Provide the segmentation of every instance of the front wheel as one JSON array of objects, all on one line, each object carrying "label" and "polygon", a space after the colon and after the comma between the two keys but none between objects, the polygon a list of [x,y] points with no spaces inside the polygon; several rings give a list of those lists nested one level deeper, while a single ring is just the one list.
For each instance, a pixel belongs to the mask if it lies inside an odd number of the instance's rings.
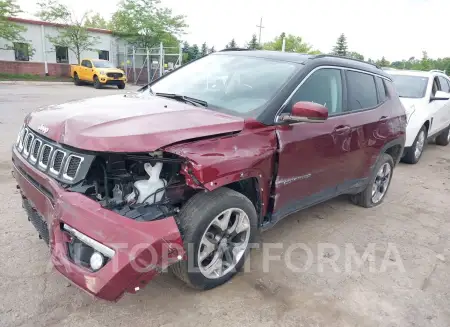
[{"label": "front wheel", "polygon": [[97,76],[94,76],[94,88],[99,89],[103,86],[102,85],[100,81]]},{"label": "front wheel", "polygon": [[117,85],[118,87],[118,89],[125,89],[125,83],[121,83]]},{"label": "front wheel", "polygon": [[394,163],[393,158],[388,154],[384,153],[376,165],[368,185],[365,190],[355,195],[351,195],[350,200],[355,204],[364,207],[368,208],[376,206],[382,203],[390,185],[393,173]]},{"label": "front wheel", "polygon": [[179,227],[183,237],[184,245],[187,255],[187,260],[177,262],[171,268],[172,272],[191,287],[204,290],[216,287],[226,282],[241,269],[248,254],[257,230],[257,216],[255,208],[251,201],[239,192],[226,188],[222,188],[208,193],[199,193],[193,196],[183,207],[178,218]]},{"label": "front wheel", "polygon": [[427,130],[425,126],[422,126],[422,127],[416,137],[411,147],[410,147],[406,150],[405,154],[401,160],[405,163],[412,164],[416,164],[419,160],[421,157],[427,141]]},{"label": "front wheel", "polygon": [[438,145],[445,146],[449,144],[450,142],[450,126],[449,126],[436,137],[436,144]]}]

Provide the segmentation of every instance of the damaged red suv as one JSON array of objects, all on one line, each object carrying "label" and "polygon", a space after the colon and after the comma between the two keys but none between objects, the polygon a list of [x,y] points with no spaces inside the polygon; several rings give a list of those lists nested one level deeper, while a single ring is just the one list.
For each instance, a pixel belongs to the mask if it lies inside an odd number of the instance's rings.
[{"label": "damaged red suv", "polygon": [[29,219],[49,246],[53,263],[57,270],[79,287],[102,299],[117,300],[126,292],[135,293],[168,266],[180,278],[191,286],[200,289],[211,289],[230,279],[242,266],[257,232],[270,227],[289,214],[345,193],[355,204],[365,207],[378,206],[383,200],[404,147],[406,116],[389,76],[373,65],[359,61],[325,55],[316,56],[262,51],[222,51],[192,62],[166,75],[135,93],[102,97],[53,106],[28,115],[13,148],[13,170]]}]

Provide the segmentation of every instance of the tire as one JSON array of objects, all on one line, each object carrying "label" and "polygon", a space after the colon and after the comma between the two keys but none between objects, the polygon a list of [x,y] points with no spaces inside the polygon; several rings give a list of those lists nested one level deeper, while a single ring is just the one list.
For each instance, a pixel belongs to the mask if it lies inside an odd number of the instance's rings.
[{"label": "tire", "polygon": [[437,136],[436,140],[436,144],[442,146],[447,146],[450,142],[450,126],[445,129]]},{"label": "tire", "polygon": [[[248,254],[250,249],[249,245],[254,241],[257,230],[257,216],[255,208],[251,201],[242,194],[227,188],[221,188],[214,191],[205,193],[202,192],[195,195],[185,204],[181,211],[177,220],[179,227],[183,237],[184,247],[187,254],[187,259],[176,263],[170,267],[171,271],[180,279],[192,288],[205,290],[214,288],[226,282],[236,274],[242,267]],[[223,275],[210,277],[203,271],[208,265],[209,258],[213,257],[210,262],[210,266],[214,266],[216,254],[220,257],[219,251],[222,243],[227,243],[226,237],[219,240],[212,238],[210,231],[220,231],[221,229],[214,224],[221,215],[224,212],[232,211],[237,210],[245,213],[248,220],[247,230],[235,236],[235,240],[248,231],[249,235],[245,234],[245,238],[249,242],[235,249],[241,248],[240,257],[233,261],[234,265],[233,269],[227,272],[231,265],[223,271]],[[204,259],[199,259],[203,252],[208,253],[207,249],[204,245],[203,241],[208,235],[213,241],[206,242],[209,244],[215,243],[218,247],[216,252],[211,252],[211,257],[209,256]],[[239,220],[232,216],[226,226],[227,231],[233,228],[229,224],[235,224]],[[225,218],[221,218],[220,222],[225,222]],[[221,258],[228,258],[226,254]],[[222,260],[219,266],[223,267]],[[233,252],[227,252],[229,256]]]},{"label": "tire", "polygon": [[102,85],[100,81],[97,76],[94,76],[94,88],[98,89],[102,88]]},{"label": "tire", "polygon": [[[404,155],[401,160],[405,163],[411,164],[415,164],[418,162],[422,155],[427,143],[427,129],[425,125],[420,129],[413,143],[413,145],[406,150]],[[420,141],[419,140],[421,136],[421,134],[423,134],[424,140],[422,145],[420,145]]]},{"label": "tire", "polygon": [[[372,175],[366,188],[361,192],[357,194],[350,196],[351,201],[355,204],[362,207],[369,208],[377,206],[382,203],[389,188],[392,178],[394,166],[394,162],[392,157],[388,154],[384,153],[378,161],[373,171]],[[374,192],[373,194],[375,184],[378,186],[377,189],[381,188],[382,179],[380,179],[380,172],[385,166],[389,166],[389,176],[384,176],[384,181],[386,182],[383,187],[383,193],[379,199],[375,197]]]},{"label": "tire", "polygon": [[74,73],[74,83],[77,87],[78,86],[82,85],[82,83],[79,78],[77,73]]},{"label": "tire", "polygon": [[119,84],[117,85],[118,87],[118,89],[125,89],[126,84],[124,83]]}]

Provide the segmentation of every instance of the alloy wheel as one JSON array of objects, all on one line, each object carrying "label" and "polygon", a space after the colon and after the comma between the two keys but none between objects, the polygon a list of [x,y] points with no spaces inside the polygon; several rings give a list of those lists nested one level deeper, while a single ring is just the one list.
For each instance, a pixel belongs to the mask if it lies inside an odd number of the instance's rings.
[{"label": "alloy wheel", "polygon": [[385,195],[387,191],[391,179],[391,175],[392,169],[389,163],[384,163],[380,168],[378,172],[377,173],[375,180],[372,186],[372,202],[375,204],[381,201]]},{"label": "alloy wheel", "polygon": [[244,255],[249,243],[250,235],[250,221],[248,216],[242,209],[236,208],[232,208],[223,211],[215,217],[206,229],[201,239],[197,255],[197,259],[199,270],[206,278],[215,279],[223,277],[235,268],[237,264]]},{"label": "alloy wheel", "polygon": [[425,141],[425,132],[422,130],[419,134],[417,138],[414,155],[416,159],[417,160],[421,155],[424,147]]}]

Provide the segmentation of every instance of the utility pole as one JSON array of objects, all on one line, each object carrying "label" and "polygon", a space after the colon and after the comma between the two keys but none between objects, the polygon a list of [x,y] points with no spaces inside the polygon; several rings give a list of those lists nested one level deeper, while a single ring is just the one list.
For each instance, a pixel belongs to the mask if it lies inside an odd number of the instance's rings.
[{"label": "utility pole", "polygon": [[261,16],[260,23],[260,24],[255,27],[258,27],[259,29],[259,45],[261,45],[261,32],[263,27],[264,29],[264,26],[262,24],[262,18]]}]

